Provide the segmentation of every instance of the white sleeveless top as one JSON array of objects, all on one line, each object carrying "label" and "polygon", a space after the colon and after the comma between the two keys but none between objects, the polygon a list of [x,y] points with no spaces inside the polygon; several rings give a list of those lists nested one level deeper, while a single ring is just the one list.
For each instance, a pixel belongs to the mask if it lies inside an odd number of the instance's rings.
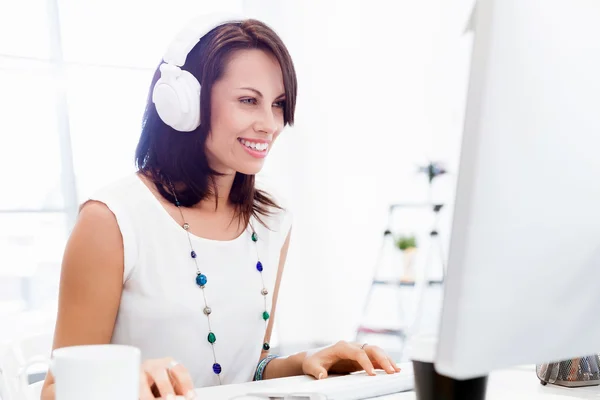
[{"label": "white sleeveless top", "polygon": [[[141,349],[142,359],[172,357],[181,363],[190,371],[195,387],[219,385],[219,381],[213,370],[213,349],[207,338],[209,331],[202,290],[196,284],[196,267],[190,255],[190,245],[185,231],[169,214],[136,174],[132,174],[102,189],[90,198],[105,203],[115,216],[122,234],[124,247],[124,278],[122,297],[111,343],[132,345]],[[262,315],[265,307],[260,273],[256,270],[257,250],[264,269],[262,273],[267,291],[267,309],[270,314],[281,249],[291,226],[291,212],[277,210],[273,216],[263,218],[268,229],[253,218],[251,222],[258,235],[257,244],[252,241],[250,227],[235,239],[228,241],[211,240],[190,234],[201,272],[207,277],[205,292],[207,302],[212,311],[210,318],[212,330],[216,337],[214,348],[216,360],[222,367],[221,378],[222,385],[251,381],[260,356],[266,328]]]}]

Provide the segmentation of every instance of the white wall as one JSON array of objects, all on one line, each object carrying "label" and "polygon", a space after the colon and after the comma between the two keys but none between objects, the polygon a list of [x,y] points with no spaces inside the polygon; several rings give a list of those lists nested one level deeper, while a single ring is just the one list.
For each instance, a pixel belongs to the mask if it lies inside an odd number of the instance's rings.
[{"label": "white wall", "polygon": [[[385,222],[388,204],[392,202],[427,200],[426,177],[414,174],[416,165],[424,163],[430,158],[445,161],[453,172],[457,164],[470,50],[470,36],[462,35],[473,2],[466,0],[449,4],[440,0],[390,2],[386,1],[314,1],[259,2],[248,0],[244,2],[244,11],[267,22],[279,32],[295,60],[299,81],[297,125],[284,133],[262,176],[278,185],[290,200],[296,217],[278,313],[279,338],[282,342],[329,341],[352,338],[369,285]],[[437,189],[442,200],[452,200],[455,175],[440,179]]]}]

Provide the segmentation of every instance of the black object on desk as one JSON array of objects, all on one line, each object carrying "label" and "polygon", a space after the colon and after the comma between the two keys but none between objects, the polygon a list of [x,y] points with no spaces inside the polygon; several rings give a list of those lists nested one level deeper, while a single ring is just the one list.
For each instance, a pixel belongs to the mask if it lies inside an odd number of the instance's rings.
[{"label": "black object on desk", "polygon": [[413,360],[413,364],[415,385],[415,389],[417,400],[485,400],[488,376],[464,380],[459,380],[441,375],[434,369],[434,363],[417,361]]}]

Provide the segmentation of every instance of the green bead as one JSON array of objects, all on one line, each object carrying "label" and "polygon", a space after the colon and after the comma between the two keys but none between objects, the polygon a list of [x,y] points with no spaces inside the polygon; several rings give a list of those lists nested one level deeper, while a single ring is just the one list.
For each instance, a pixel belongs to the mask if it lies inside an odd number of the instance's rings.
[{"label": "green bead", "polygon": [[268,312],[264,311],[266,312],[263,312],[262,316],[265,321],[269,319],[270,316]]},{"label": "green bead", "polygon": [[265,342],[263,345],[263,350],[268,351],[270,348],[270,346],[268,342]]},{"label": "green bead", "polygon": [[216,339],[216,336],[211,331],[208,336],[208,340],[211,344],[215,343]]},{"label": "green bead", "polygon": [[258,241],[258,237],[256,233],[257,232],[253,232],[251,237],[253,242],[257,242]]}]

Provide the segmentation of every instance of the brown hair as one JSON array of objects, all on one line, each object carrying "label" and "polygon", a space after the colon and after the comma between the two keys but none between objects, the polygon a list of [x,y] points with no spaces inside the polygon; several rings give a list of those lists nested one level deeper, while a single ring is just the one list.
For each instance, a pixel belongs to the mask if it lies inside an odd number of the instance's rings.
[{"label": "brown hair", "polygon": [[[279,62],[282,72],[285,91],[284,125],[293,125],[296,100],[297,82],[294,66],[287,49],[277,34],[265,24],[252,18],[244,21],[232,21],[219,26],[207,33],[190,52],[182,69],[187,70],[195,76],[202,86],[200,104],[202,120],[201,124],[196,130],[186,133],[177,131],[167,125],[160,119],[151,98],[153,88],[160,75],[158,67],[153,78],[144,115],[141,136],[136,149],[136,163],[138,170],[152,180],[163,197],[175,204],[175,198],[171,192],[169,182],[173,182],[178,200],[182,206],[193,206],[212,193],[217,198],[215,177],[221,175],[209,167],[205,151],[205,143],[210,130],[211,102],[210,96],[212,87],[223,75],[227,64],[232,54],[236,51],[246,49],[259,49],[271,53]],[[276,209],[282,209],[266,192],[256,189],[254,175],[247,175],[237,172],[233,184],[228,200],[235,206],[235,216],[247,226],[252,215],[263,223],[261,216],[268,216]]]}]

